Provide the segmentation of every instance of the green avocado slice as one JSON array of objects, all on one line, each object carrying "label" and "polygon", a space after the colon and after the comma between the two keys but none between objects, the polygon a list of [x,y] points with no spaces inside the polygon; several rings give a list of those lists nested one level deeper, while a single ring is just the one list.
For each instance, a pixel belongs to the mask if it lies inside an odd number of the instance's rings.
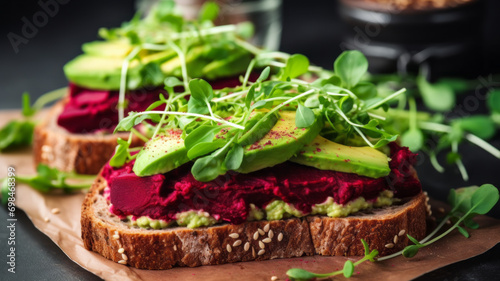
[{"label": "green avocado slice", "polygon": [[166,172],[174,169],[189,161],[187,154],[187,150],[184,145],[184,141],[182,138],[182,130],[178,129],[172,129],[148,141],[138,154],[133,169],[134,173],[138,176],[147,176]]},{"label": "green avocado slice", "polygon": [[383,153],[371,147],[351,147],[336,143],[329,140],[318,135],[312,142],[302,148],[296,156],[289,160],[293,162],[323,170],[332,170],[341,172],[352,173],[373,178],[380,178],[388,175],[391,171],[388,162],[389,158]]},{"label": "green avocado slice", "polygon": [[[136,175],[141,176],[147,176],[161,173],[165,173],[174,169],[190,161],[188,155],[188,151],[184,144],[184,139],[181,138],[182,130],[169,130],[168,132],[148,141],[138,154],[133,169]],[[253,142],[263,137],[277,122],[278,116],[273,114],[260,124],[259,128],[253,128],[239,138],[238,143],[245,145]],[[266,112],[253,112],[247,122],[246,127],[250,128],[259,120],[263,118]],[[231,130],[229,131],[222,131],[217,134],[214,140],[227,138],[226,134],[233,135],[235,132]]]},{"label": "green avocado slice", "polygon": [[241,173],[248,173],[279,164],[288,160],[293,156],[305,145],[311,142],[319,133],[323,126],[320,117],[317,117],[312,125],[307,128],[297,128],[295,124],[295,111],[280,111],[281,117],[271,130],[262,138],[255,142],[244,147],[245,150],[242,164],[237,171]]},{"label": "green avocado slice", "polygon": [[[78,85],[93,89],[108,90],[116,90],[120,88],[121,76],[121,71],[124,58],[116,56],[103,56],[91,54],[82,54],[73,59],[64,66],[64,71],[68,80]],[[135,60],[130,63],[127,73],[127,89],[136,89],[150,84],[153,80],[142,72],[147,67],[153,65],[157,65],[158,72],[160,72],[160,63],[171,58],[176,55],[173,50],[169,50],[143,56],[140,61]],[[156,79],[163,82],[163,79]]]},{"label": "green avocado slice", "polygon": [[107,57],[124,58],[132,51],[133,47],[126,42],[122,41],[115,40],[117,41],[95,41],[84,43],[82,46],[82,50],[87,54],[95,56]]}]

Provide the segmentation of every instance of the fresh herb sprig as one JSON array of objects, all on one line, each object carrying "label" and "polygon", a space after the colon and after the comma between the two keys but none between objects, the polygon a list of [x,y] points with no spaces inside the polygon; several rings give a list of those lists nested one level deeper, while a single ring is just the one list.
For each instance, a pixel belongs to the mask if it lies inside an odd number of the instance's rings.
[{"label": "fresh herb sprig", "polygon": [[[61,171],[55,168],[50,168],[49,166],[42,164],[37,165],[37,174],[33,176],[19,176],[21,175],[15,176],[16,182],[30,185],[34,189],[45,193],[56,190],[61,190],[65,192],[71,192],[89,188],[94,181],[96,176],[92,175],[80,175],[73,173]],[[2,204],[6,205],[9,191],[8,179],[3,179],[1,189]]]},{"label": "fresh herb sprig", "polygon": [[[451,189],[449,193],[448,199],[451,209],[448,214],[444,217],[439,225],[427,236],[423,240],[419,241],[407,233],[408,238],[415,244],[406,247],[403,250],[391,255],[379,258],[379,262],[385,260],[401,255],[408,258],[414,257],[421,248],[428,246],[444,237],[456,229],[467,238],[471,237],[465,227],[472,229],[476,229],[480,226],[473,220],[474,216],[487,214],[497,203],[499,199],[499,192],[497,188],[490,184],[484,184],[479,187],[475,186],[457,189]],[[454,224],[440,235],[434,237],[450,219]]]},{"label": "fresh herb sprig", "polygon": [[0,129],[0,152],[12,150],[18,148],[30,146],[32,142],[34,128],[36,122],[32,120],[32,117],[42,109],[46,105],[63,97],[66,91],[66,88],[55,90],[45,94],[38,98],[32,106],[30,103],[30,95],[26,92],[22,94],[22,109],[23,119],[19,120],[13,120],[7,123],[4,127]]},{"label": "fresh herb sprig", "polygon": [[[398,110],[392,110],[383,115],[388,118],[385,129],[389,131],[396,131],[401,133],[401,144],[408,147],[415,152],[420,150],[429,155],[430,162],[437,171],[442,173],[446,169],[438,162],[437,155],[442,152],[446,154],[446,160],[449,165],[456,165],[464,180],[468,180],[469,176],[459,151],[459,145],[466,141],[483,149],[500,160],[500,150],[487,142],[496,134],[496,128],[500,123],[500,95],[494,90],[489,93],[487,102],[491,112],[487,115],[473,115],[447,120],[442,112],[451,111],[456,106],[456,96],[465,91],[474,89],[477,83],[473,81],[455,78],[443,78],[434,83],[427,81],[425,71],[421,71],[417,77],[406,75],[381,75],[371,76],[367,79],[376,84],[379,91],[382,95],[388,95],[394,89],[405,87],[409,88],[407,94],[399,97]],[[436,112],[431,115],[417,110],[415,99],[420,97],[427,111]],[[403,110],[408,106],[408,110]]]},{"label": "fresh herb sprig", "polygon": [[342,275],[347,278],[351,277],[353,275],[355,267],[366,261],[375,262],[378,255],[378,251],[374,250],[370,251],[369,246],[365,240],[361,239],[365,252],[364,257],[359,260],[355,262],[348,260],[344,263],[343,269],[329,273],[319,274],[321,273],[313,273],[303,269],[295,268],[289,269],[286,273],[291,280],[299,281],[311,280],[315,278],[324,278]]}]

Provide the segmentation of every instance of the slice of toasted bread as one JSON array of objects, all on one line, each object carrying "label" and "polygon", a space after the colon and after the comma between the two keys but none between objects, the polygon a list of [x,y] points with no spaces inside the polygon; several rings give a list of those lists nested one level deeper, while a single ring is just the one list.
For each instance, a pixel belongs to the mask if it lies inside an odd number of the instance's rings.
[{"label": "slice of toasted bread", "polygon": [[[83,202],[81,222],[82,228],[82,238],[87,249],[94,251],[113,261],[144,269],[167,269],[177,266],[194,266],[219,264],[242,261],[248,261],[295,257],[317,254],[326,255],[364,255],[364,249],[360,239],[365,239],[372,249],[378,249],[381,255],[386,255],[403,249],[409,242],[405,234],[409,234],[418,239],[422,239],[426,233],[426,217],[427,211],[426,196],[422,193],[395,206],[359,213],[343,218],[332,218],[321,216],[310,216],[283,220],[247,222],[239,225],[224,224],[193,229],[179,227],[156,230],[131,227],[109,212],[109,204],[102,195],[107,184],[106,180],[99,175]],[[270,228],[264,235],[258,234],[265,229],[268,223]]]},{"label": "slice of toasted bread", "polygon": [[[37,125],[34,130],[33,147],[34,160],[35,165],[44,164],[54,167],[62,171],[71,172],[75,172],[81,174],[97,174],[114,153],[118,138],[127,139],[129,135],[128,131],[115,134],[92,133],[84,134],[74,134],[57,125],[57,118],[62,111],[67,100],[63,99],[53,106],[50,111]],[[144,143],[134,136],[132,146],[138,146]]]}]

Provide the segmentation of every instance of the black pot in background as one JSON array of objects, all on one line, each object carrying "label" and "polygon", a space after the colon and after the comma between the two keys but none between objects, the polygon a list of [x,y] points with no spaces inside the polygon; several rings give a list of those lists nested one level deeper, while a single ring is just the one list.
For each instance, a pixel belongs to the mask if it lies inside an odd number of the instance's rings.
[{"label": "black pot in background", "polygon": [[375,73],[408,72],[417,73],[420,66],[427,67],[431,79],[446,76],[457,76],[475,78],[483,71],[483,35],[484,1],[478,0],[451,8],[422,10],[407,10],[381,9],[375,5],[362,5],[363,1],[347,0],[342,0],[340,6],[340,12],[343,19],[351,25],[351,32],[342,44],[342,49],[356,49],[362,51],[367,56],[370,63],[370,71]]}]

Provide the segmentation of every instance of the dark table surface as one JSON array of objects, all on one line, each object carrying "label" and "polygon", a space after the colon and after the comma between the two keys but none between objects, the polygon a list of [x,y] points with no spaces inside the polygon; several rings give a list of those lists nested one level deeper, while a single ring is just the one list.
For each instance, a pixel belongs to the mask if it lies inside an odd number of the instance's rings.
[{"label": "dark table surface", "polygon": [[[80,45],[85,42],[97,39],[96,30],[101,26],[112,27],[131,18],[134,12],[134,1],[130,0],[96,1],[59,1],[57,13],[49,17],[47,23],[38,29],[28,42],[20,44],[17,54],[7,38],[9,32],[20,34],[23,23],[23,17],[30,19],[43,8],[35,1],[10,1],[3,3],[0,12],[0,27],[2,38],[0,48],[0,80],[2,87],[0,91],[0,109],[20,108],[20,94],[24,91],[28,91],[35,97],[54,89],[65,86],[67,82],[62,72],[62,65],[80,53]],[[83,269],[73,262],[47,237],[36,229],[31,222],[21,210],[16,210],[16,274],[7,273],[8,233],[5,226],[0,227],[0,280],[99,280],[99,278]],[[336,12],[336,6],[329,1],[317,1],[317,4],[303,8],[303,1],[287,0],[283,6],[283,29],[281,43],[281,50],[292,53],[299,52],[309,56],[313,63],[326,67],[331,68],[334,59],[340,52],[339,44],[348,31],[348,27],[341,22]],[[479,185],[488,182],[500,187],[500,181],[498,160],[481,150],[464,144],[460,149],[471,177],[468,182],[463,182],[457,170],[450,166],[444,174],[437,173],[425,160],[417,167],[425,190],[434,198],[445,200],[449,188],[472,185]],[[483,255],[445,267],[417,278],[416,280],[497,280],[500,275],[500,244]],[[488,42],[489,49],[500,49],[498,24],[499,18],[494,16],[498,11],[498,1],[491,1],[485,32],[491,37]],[[500,56],[493,54],[487,64],[500,68]],[[7,211],[0,207],[0,221],[7,223]],[[500,218],[500,205],[496,207],[489,215]],[[492,144],[500,148],[500,140],[498,135]]]}]

